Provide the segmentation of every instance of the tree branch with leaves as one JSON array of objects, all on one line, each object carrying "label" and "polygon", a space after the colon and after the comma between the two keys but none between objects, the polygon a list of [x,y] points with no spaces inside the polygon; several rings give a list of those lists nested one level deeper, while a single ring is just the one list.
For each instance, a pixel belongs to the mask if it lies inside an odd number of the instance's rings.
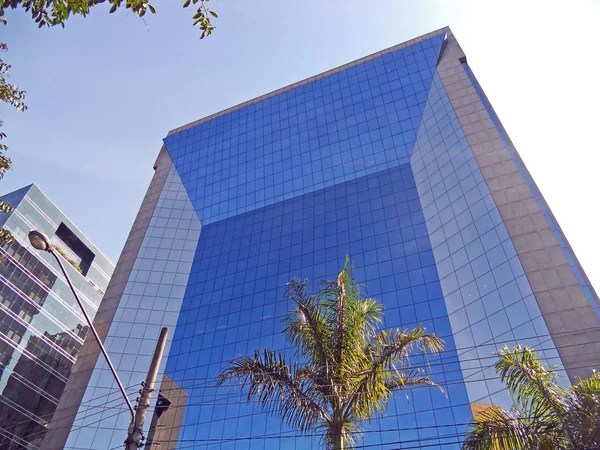
[{"label": "tree branch with leaves", "polygon": [[[8,82],[11,66],[0,57],[0,100],[14,107],[19,111],[25,111],[27,107],[24,102],[25,95],[25,91],[18,86]],[[4,132],[0,131],[0,180],[4,177],[5,173],[11,169],[12,162],[5,154],[9,147],[4,142],[7,136]],[[0,229],[0,244],[9,243],[13,240],[7,229]],[[5,213],[11,212],[14,208],[0,199],[0,212]],[[0,51],[5,52],[9,49],[5,43],[0,42]],[[0,129],[3,125],[3,121],[0,119]]]},{"label": "tree branch with leaves", "polygon": [[[147,0],[0,0],[0,19],[6,24],[5,14],[7,9],[23,9],[30,14],[33,20],[41,27],[65,26],[65,22],[72,16],[78,16],[86,17],[94,7],[106,2],[110,5],[109,14],[124,8],[142,19],[148,11],[152,14],[156,14],[156,8]],[[195,7],[196,11],[192,18],[194,27],[198,27],[201,32],[200,38],[209,37],[216,28],[211,21],[219,16],[208,5],[209,0],[184,0],[183,8]]]}]

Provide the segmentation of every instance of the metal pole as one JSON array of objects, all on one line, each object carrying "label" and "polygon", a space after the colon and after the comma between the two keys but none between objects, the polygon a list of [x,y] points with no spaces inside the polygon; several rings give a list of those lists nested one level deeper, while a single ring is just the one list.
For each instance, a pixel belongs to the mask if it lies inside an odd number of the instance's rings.
[{"label": "metal pole", "polygon": [[72,291],[77,302],[81,309],[90,329],[94,335],[99,346],[122,394],[125,401],[129,409],[132,423],[136,414],[133,406],[129,400],[125,389],[122,384],[106,350],[81,301],[68,275],[67,274],[63,265],[59,258],[51,247],[48,247],[48,251],[54,256],[68,284]]},{"label": "metal pole", "polygon": [[154,353],[152,361],[145,381],[142,387],[139,403],[136,409],[135,416],[129,431],[129,434],[125,442],[125,450],[137,450],[142,446],[143,434],[143,428],[157,376],[160,364],[166,343],[168,332],[168,328],[162,327],[160,335]]}]

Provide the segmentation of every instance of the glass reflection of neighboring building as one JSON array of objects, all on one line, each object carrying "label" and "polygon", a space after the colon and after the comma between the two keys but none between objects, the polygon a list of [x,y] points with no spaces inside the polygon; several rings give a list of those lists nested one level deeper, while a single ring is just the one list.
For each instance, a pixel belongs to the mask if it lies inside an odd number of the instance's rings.
[{"label": "glass reflection of neighboring building", "polygon": [[[600,366],[598,300],[555,220],[503,129],[450,30],[444,28],[276,91],[169,132],[155,165],[155,173],[103,302],[102,320],[111,323],[105,341],[127,386],[142,381],[161,325],[172,328],[156,410],[145,426],[153,449],[318,449],[318,438],[303,436],[246,399],[240,388],[215,388],[215,377],[231,359],[265,346],[289,352],[283,339],[281,319],[291,306],[282,298],[285,285],[294,275],[312,280],[312,288],[323,278],[334,278],[347,254],[355,261],[357,278],[367,284],[367,293],[385,304],[385,327],[411,327],[421,324],[445,339],[445,352],[429,361],[433,379],[447,388],[447,398],[436,390],[417,390],[393,397],[384,415],[366,426],[363,448],[458,448],[472,414],[492,403],[509,407],[509,400],[493,369],[495,349],[518,342],[538,348],[549,362],[561,366],[572,381]],[[126,411],[113,408],[101,420],[89,406],[101,396],[116,391],[102,358],[77,364],[79,386],[69,382],[70,397],[87,406],[60,405],[59,423],[50,430],[42,448],[115,448],[123,442],[129,419]]]},{"label": "glass reflection of neighboring building", "polygon": [[55,411],[82,345],[88,328],[73,295],[52,255],[35,250],[30,246],[27,235],[31,229],[43,230],[64,259],[63,263],[88,312],[94,316],[114,269],[113,265],[63,214],[35,184],[3,196],[3,200],[14,207],[13,212],[0,214],[0,226],[10,231],[14,239],[0,247],[0,448],[7,450],[38,449]]}]

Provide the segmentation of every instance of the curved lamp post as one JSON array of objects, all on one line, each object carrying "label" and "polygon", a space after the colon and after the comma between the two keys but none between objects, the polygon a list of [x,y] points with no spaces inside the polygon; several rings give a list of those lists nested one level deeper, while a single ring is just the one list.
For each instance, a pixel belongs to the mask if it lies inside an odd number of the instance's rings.
[{"label": "curved lamp post", "polygon": [[33,230],[28,234],[31,245],[38,250],[46,251],[54,256],[72,292],[85,318],[90,329],[94,335],[97,342],[114,377],[128,407],[131,415],[131,421],[133,422],[135,414],[135,411],[127,396],[126,391],[122,384],[106,350],[81,301],[68,275],[67,274],[63,265],[46,236],[41,231]]}]

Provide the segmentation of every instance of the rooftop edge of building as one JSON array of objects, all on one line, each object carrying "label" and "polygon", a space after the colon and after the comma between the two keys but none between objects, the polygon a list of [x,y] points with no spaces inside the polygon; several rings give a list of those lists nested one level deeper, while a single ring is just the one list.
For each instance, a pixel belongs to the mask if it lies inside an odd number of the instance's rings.
[{"label": "rooftop edge of building", "polygon": [[[13,194],[22,193],[23,198],[30,194],[33,191],[43,196],[54,209],[63,216],[64,220],[68,222],[67,226],[81,239],[89,246],[91,246],[96,255],[100,255],[104,260],[110,264],[114,271],[115,264],[94,242],[94,241],[87,236],[70,218],[46,193],[37,183],[33,182],[23,187],[7,193],[1,196],[0,198],[5,198]],[[11,205],[16,209],[22,199],[16,204]]]},{"label": "rooftop edge of building", "polygon": [[451,33],[450,27],[446,26],[433,31],[363,57],[329,70],[270,92],[239,104],[233,106],[169,131],[167,137],[189,129],[232,112],[275,96],[304,85],[318,80],[382,56],[402,49],[442,34],[447,33]]}]

